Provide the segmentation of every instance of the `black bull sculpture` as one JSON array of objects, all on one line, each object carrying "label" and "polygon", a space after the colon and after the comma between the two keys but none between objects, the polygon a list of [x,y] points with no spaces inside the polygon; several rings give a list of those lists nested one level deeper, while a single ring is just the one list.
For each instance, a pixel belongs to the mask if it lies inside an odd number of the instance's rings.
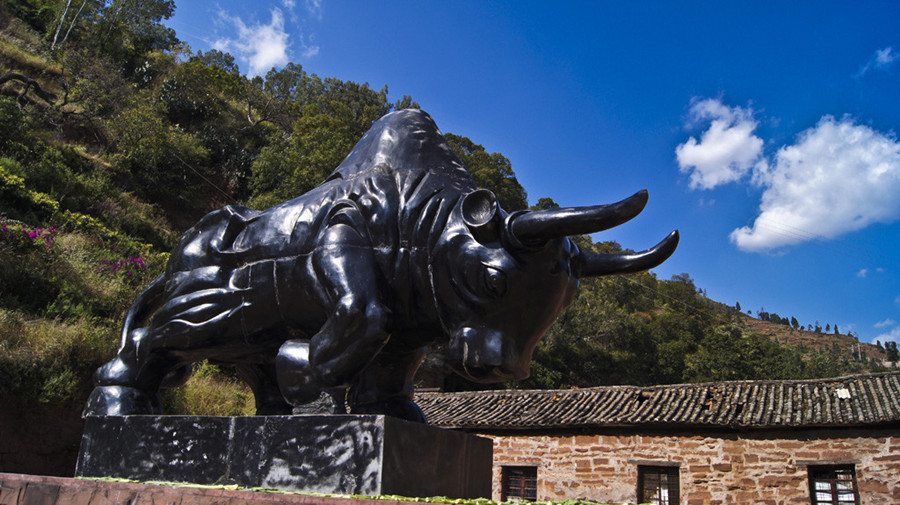
[{"label": "black bull sculpture", "polygon": [[619,225],[637,215],[647,202],[646,190],[613,205],[505,213],[491,191],[479,188],[429,116],[420,110],[401,110],[387,115],[375,123],[331,176],[312,191],[262,212],[232,205],[207,215],[185,233],[171,255],[166,271],[140,294],[125,317],[118,356],[97,370],[85,415],[161,414],[158,388],[178,386],[189,378],[192,362],[203,359],[232,364],[253,390],[259,415],[343,410],[345,396],[353,413],[382,413],[424,422],[424,416],[412,400],[412,382],[428,344],[446,342],[449,365],[469,380],[488,382],[527,378],[533,349],[557,316],[571,303],[580,278],[640,271],[657,265],[671,255],[678,243],[677,230],[647,252],[616,255],[582,251],[566,236],[596,232]]}]

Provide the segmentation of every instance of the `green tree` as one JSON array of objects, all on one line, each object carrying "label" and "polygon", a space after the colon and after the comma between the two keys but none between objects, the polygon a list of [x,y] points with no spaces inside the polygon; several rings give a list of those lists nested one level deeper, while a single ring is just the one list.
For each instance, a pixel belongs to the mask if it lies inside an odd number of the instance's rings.
[{"label": "green tree", "polygon": [[183,204],[196,201],[198,186],[204,183],[202,178],[211,175],[207,166],[209,154],[200,141],[166,120],[160,108],[146,99],[140,100],[107,123],[116,152],[114,160],[129,172],[136,192],[146,198],[172,203],[179,202]]},{"label": "green tree", "polygon": [[884,345],[886,352],[886,359],[888,362],[895,363],[900,360],[900,351],[898,351],[898,346],[897,342],[891,341],[887,341]]},{"label": "green tree", "polygon": [[0,96],[0,156],[8,156],[22,154],[27,152],[26,142],[30,143],[30,132],[25,122],[25,117],[13,98],[4,96]]},{"label": "green tree", "polygon": [[718,327],[704,338],[697,352],[687,357],[686,362],[685,378],[691,382],[699,382],[733,380],[768,379],[773,378],[792,379],[805,378],[807,369],[799,353],[780,346],[767,338],[754,334],[744,335],[737,326]]},{"label": "green tree", "polygon": [[552,199],[547,197],[543,197],[538,200],[536,204],[530,207],[530,210],[543,210],[557,208],[561,207]]},{"label": "green tree", "polygon": [[264,148],[253,164],[251,187],[253,194],[251,205],[260,209],[300,195],[320,184],[340,163],[349,153],[358,138],[354,131],[350,108],[339,102],[329,102],[325,104],[311,104],[304,108],[304,115],[295,123],[293,134],[289,139],[275,138],[272,143]]},{"label": "green tree", "polygon": [[482,145],[476,144],[471,140],[462,136],[446,133],[445,137],[454,151],[468,169],[478,186],[492,190],[496,195],[502,207],[508,211],[523,210],[527,208],[527,195],[524,189],[517,180],[511,166],[511,162],[500,153],[488,153]]},{"label": "green tree", "polygon": [[139,85],[145,86],[151,83],[156,74],[152,58],[147,57],[153,51],[169,51],[175,48],[178,43],[174,30],[161,23],[174,13],[175,5],[174,0],[114,0],[99,11],[90,33],[84,37],[83,44],[91,47],[93,51],[106,55],[119,66],[123,75]]}]

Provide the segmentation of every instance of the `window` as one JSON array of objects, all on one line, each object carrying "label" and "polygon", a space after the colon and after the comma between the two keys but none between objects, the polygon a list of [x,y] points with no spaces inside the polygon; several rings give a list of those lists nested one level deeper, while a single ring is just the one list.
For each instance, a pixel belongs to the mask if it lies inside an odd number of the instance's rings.
[{"label": "window", "polygon": [[812,465],[808,467],[811,501],[812,505],[859,505],[859,499],[854,465]]},{"label": "window", "polygon": [[679,502],[679,468],[674,466],[652,466],[638,465],[638,501],[644,503],[650,503],[658,505],[677,505]]},{"label": "window", "polygon": [[502,498],[504,501],[537,500],[537,467],[533,466],[523,466],[519,467],[507,466],[502,468],[502,488],[503,494]]}]

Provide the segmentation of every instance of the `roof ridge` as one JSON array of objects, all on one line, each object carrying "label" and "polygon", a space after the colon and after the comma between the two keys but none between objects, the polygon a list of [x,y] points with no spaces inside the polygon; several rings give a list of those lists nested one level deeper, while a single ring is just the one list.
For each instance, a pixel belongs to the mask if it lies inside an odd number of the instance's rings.
[{"label": "roof ridge", "polygon": [[430,390],[421,391],[417,390],[416,394],[433,394],[467,396],[477,396],[494,394],[505,395],[539,395],[595,391],[602,390],[654,390],[678,388],[697,388],[734,385],[793,384],[822,384],[837,383],[843,381],[876,378],[884,376],[896,376],[900,379],[900,370],[896,371],[880,372],[858,374],[852,374],[835,377],[811,379],[751,379],[728,381],[717,381],[694,383],[661,384],[641,386],[624,384],[620,385],[607,385],[586,387],[582,388],[576,387],[565,389],[504,389],[469,391],[445,392]]}]

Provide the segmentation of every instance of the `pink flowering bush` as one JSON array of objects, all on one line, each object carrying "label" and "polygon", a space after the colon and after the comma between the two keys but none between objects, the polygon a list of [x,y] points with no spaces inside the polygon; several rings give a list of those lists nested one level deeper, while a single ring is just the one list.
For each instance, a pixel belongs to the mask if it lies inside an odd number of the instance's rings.
[{"label": "pink flowering bush", "polygon": [[109,275],[122,276],[129,285],[136,285],[149,282],[151,279],[144,274],[147,266],[145,260],[141,257],[128,256],[129,257],[116,260],[101,260],[94,269],[100,272]]},{"label": "pink flowering bush", "polygon": [[14,245],[40,245],[48,249],[52,248],[55,238],[55,234],[58,228],[52,227],[45,228],[39,227],[30,227],[20,222],[10,220],[0,215],[0,240],[6,242],[10,242]]},{"label": "pink flowering bush", "polygon": [[130,257],[112,261],[106,260],[102,260],[96,268],[98,271],[127,276],[134,275],[139,271],[145,268],[145,261],[140,257]]}]

